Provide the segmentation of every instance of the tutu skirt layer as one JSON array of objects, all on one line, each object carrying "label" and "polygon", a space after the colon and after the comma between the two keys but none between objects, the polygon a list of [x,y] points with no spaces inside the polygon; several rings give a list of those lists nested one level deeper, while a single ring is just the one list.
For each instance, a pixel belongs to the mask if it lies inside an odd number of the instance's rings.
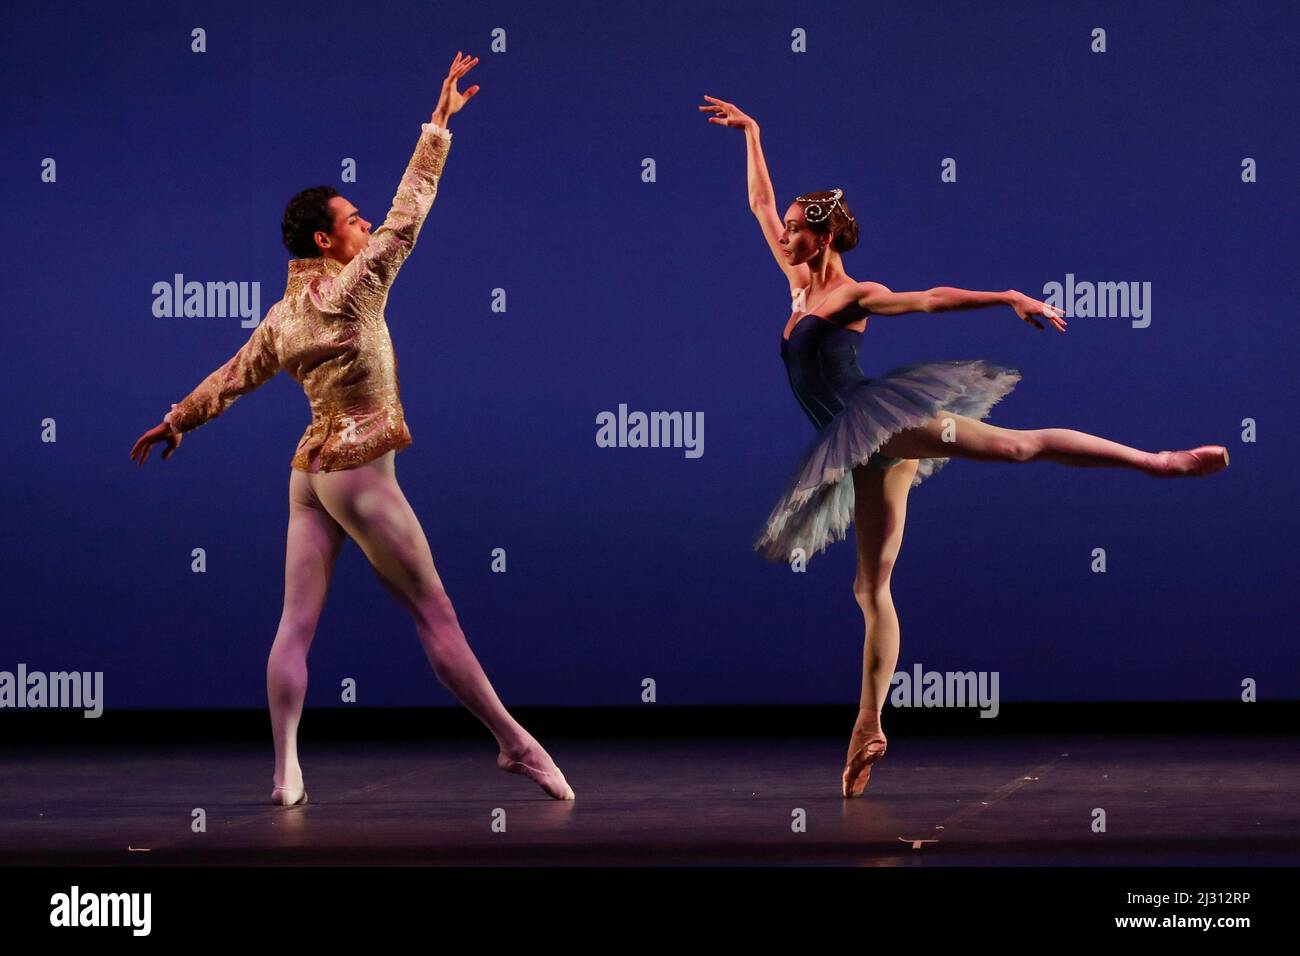
[{"label": "tutu skirt layer", "polygon": [[[774,508],[753,547],[771,561],[786,562],[801,548],[807,559],[845,536],[854,512],[853,468],[869,460],[892,435],[920,424],[943,411],[980,420],[1022,379],[1018,371],[979,360],[953,360],[896,367],[878,378],[866,379],[844,397],[845,405],[826,426],[820,429],[789,480],[786,492]],[[913,488],[948,463],[949,458],[921,458],[912,483]]]}]

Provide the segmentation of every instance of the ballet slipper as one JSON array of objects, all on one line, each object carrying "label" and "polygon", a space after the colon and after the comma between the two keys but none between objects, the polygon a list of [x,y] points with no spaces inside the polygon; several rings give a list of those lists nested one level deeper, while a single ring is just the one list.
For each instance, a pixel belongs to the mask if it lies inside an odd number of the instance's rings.
[{"label": "ballet slipper", "polygon": [[283,806],[291,806],[306,805],[308,802],[308,795],[305,787],[300,797],[296,800],[290,802],[286,796],[277,796],[277,794],[285,794],[289,793],[289,788],[276,786],[272,791],[271,802],[276,805]]},{"label": "ballet slipper", "polygon": [[[497,766],[503,771],[523,775],[533,780],[555,800],[573,800],[577,797],[560,771],[541,748],[537,745],[537,749],[553,769],[549,771],[538,768],[522,761],[513,759],[504,752],[498,753]],[[534,749],[529,747],[521,756],[525,756]]]},{"label": "ballet slipper", "polygon": [[876,732],[864,745],[851,752],[843,772],[841,789],[843,797],[847,798],[861,795],[868,785],[872,767],[885,756],[887,749],[887,740],[882,733]]},{"label": "ballet slipper", "polygon": [[1229,465],[1229,453],[1223,445],[1207,445],[1184,451],[1159,451],[1160,463],[1154,476],[1162,478],[1183,477],[1201,477],[1217,473]]}]

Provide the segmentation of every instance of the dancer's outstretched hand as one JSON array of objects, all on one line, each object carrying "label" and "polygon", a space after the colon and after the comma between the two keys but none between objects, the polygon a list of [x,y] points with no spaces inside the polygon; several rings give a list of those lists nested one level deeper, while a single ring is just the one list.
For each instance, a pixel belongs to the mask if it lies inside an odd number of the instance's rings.
[{"label": "dancer's outstretched hand", "polygon": [[159,442],[165,443],[166,447],[162,454],[163,460],[167,460],[176,450],[180,446],[183,435],[173,434],[167,423],[163,422],[143,434],[134,445],[130,457],[140,465],[146,460],[153,445]]},{"label": "dancer's outstretched hand", "polygon": [[445,121],[460,110],[481,88],[477,85],[470,87],[462,94],[457,88],[457,82],[480,61],[478,57],[463,57],[459,50],[443,82],[438,102],[433,113],[432,122],[445,126]]},{"label": "dancer's outstretched hand", "polygon": [[704,94],[704,99],[710,102],[697,108],[701,111],[707,111],[713,114],[707,118],[709,122],[724,126],[746,130],[757,127],[756,121],[733,104]]},{"label": "dancer's outstretched hand", "polygon": [[1054,307],[1044,302],[1037,300],[1018,292],[1014,292],[1012,306],[1018,316],[1023,320],[1041,330],[1046,327],[1034,317],[1041,316],[1045,318],[1059,331],[1065,333],[1067,324],[1061,312]]}]

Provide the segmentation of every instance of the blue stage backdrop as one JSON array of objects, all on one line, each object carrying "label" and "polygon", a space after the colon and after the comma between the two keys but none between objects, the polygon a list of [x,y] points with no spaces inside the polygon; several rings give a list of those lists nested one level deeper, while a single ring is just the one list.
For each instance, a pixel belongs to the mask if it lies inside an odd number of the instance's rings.
[{"label": "blue stage backdrop", "polygon": [[[640,705],[649,678],[658,704],[857,703],[864,626],[852,593],[855,545],[842,540],[799,571],[763,560],[750,546],[814,431],[790,392],[777,346],[791,307],[787,287],[747,206],[743,133],[705,122],[703,94],[735,102],[758,120],[781,211],[799,193],[841,186],[863,229],[846,271],[893,287],[1074,292],[1068,333],[1032,330],[1008,308],[872,318],[860,358],[868,376],[911,362],[980,357],[1021,370],[1023,381],[989,418],[1003,427],[1073,427],[1151,450],[1226,444],[1232,467],[1206,480],[1159,481],[1133,471],[954,461],[912,493],[893,589],[903,628],[898,670],[997,672],[1002,700],[1238,699],[1247,680],[1267,699],[1300,693],[1294,626],[1297,302],[1295,6],[1285,3],[561,3],[24,4],[9,11],[4,36],[5,215],[10,225],[4,473],[6,610],[0,670],[103,671],[105,708],[265,707],[265,661],[281,611],[290,458],[310,416],[302,389],[285,371],[191,434],[173,459],[131,463],[132,442],[249,339],[241,316],[157,316],[160,284],[237,282],[260,319],[283,293],[288,258],[278,228],[287,199],[308,185],[333,184],[378,227],[457,49],[483,58],[468,79],[482,90],[450,124],[455,138],[434,206],[386,307],[413,444],[397,456],[397,476],[422,524],[470,642],[507,705]],[[412,623],[349,541],[338,564],[311,656],[310,706],[334,706],[351,678],[361,705],[454,704],[427,666]],[[673,410],[704,422],[701,446],[599,447],[598,418]],[[1089,316],[1085,289],[1105,291]]]}]

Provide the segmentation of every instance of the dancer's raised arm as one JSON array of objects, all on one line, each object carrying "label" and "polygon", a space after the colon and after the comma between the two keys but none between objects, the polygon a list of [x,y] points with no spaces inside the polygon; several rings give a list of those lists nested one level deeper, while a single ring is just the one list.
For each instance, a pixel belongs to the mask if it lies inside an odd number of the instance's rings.
[{"label": "dancer's raised arm", "polygon": [[784,228],[775,200],[775,195],[762,150],[759,127],[756,121],[733,104],[705,95],[708,104],[700,106],[699,110],[711,113],[708,119],[710,123],[744,130],[746,138],[748,195],[751,210],[757,218],[768,246],[781,269],[786,274],[792,293],[809,285],[811,280],[809,267],[805,264],[792,265],[779,241]]},{"label": "dancer's raised arm", "polygon": [[860,282],[856,287],[858,305],[874,315],[890,315],[943,312],[1003,305],[1012,307],[1021,319],[1042,330],[1044,326],[1034,316],[1042,316],[1061,332],[1066,330],[1066,323],[1062,314],[1046,303],[1032,298],[1014,290],[999,292],[974,291],[950,287],[935,287],[924,291],[894,292],[879,282]]},{"label": "dancer's raised arm", "polygon": [[382,304],[397,273],[412,251],[423,223],[434,201],[451,142],[449,119],[480,90],[477,84],[460,94],[455,84],[478,62],[478,57],[464,57],[458,53],[443,83],[438,102],[429,122],[423,125],[418,143],[400,182],[387,217],[365,247],[353,257],[337,276],[316,286],[321,311],[361,314]]}]

